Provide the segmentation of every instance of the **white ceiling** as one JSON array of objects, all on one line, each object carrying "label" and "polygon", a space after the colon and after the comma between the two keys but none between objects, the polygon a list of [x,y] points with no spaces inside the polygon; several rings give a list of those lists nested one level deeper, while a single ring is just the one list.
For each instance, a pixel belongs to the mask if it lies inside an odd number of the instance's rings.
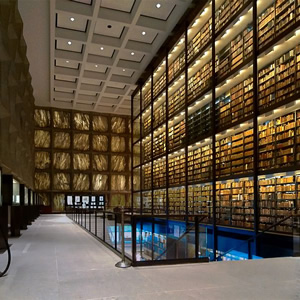
[{"label": "white ceiling", "polygon": [[[193,0],[30,0],[19,0],[19,8],[24,24],[24,34],[28,47],[28,55],[36,105],[56,107],[98,112],[130,115],[130,97],[136,86],[135,84],[181,17]],[[160,8],[155,7],[157,3],[161,4]]]}]

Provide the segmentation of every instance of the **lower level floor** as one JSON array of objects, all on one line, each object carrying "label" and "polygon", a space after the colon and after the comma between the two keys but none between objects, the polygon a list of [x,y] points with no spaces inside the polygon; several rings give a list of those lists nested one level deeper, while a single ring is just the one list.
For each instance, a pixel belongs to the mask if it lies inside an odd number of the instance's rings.
[{"label": "lower level floor", "polygon": [[42,215],[18,238],[11,238],[12,262],[11,267],[6,277],[0,279],[0,299],[7,299],[22,300],[41,299],[45,300],[62,299],[110,300],[117,299],[123,300],[140,299],[228,299],[299,299],[300,291],[300,258],[283,258],[246,261],[214,262],[198,264],[146,267],[123,269],[116,268],[114,264],[121,259],[64,215]]}]

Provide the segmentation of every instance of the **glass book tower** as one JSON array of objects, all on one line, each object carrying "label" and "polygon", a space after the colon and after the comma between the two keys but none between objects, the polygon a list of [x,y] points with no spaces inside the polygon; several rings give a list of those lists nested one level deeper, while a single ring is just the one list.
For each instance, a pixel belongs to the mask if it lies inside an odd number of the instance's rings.
[{"label": "glass book tower", "polygon": [[[203,222],[212,228],[216,236],[216,228],[223,227],[247,231],[250,235],[259,232],[300,208],[300,0],[214,0],[204,2],[197,15],[185,23],[181,32],[177,32],[177,43],[167,43],[158,55],[161,59],[149,67],[147,80],[142,79],[132,98],[132,209],[142,214],[161,215],[207,215]],[[291,235],[293,230],[290,219],[272,229],[276,234]]]}]

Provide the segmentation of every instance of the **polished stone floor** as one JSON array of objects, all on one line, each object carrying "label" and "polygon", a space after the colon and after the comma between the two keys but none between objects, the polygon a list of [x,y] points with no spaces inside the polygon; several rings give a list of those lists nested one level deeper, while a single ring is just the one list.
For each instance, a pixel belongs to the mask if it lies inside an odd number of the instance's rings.
[{"label": "polished stone floor", "polygon": [[114,266],[119,258],[99,242],[63,215],[43,215],[18,238],[10,240],[13,258],[11,267],[8,274],[5,278],[0,278],[0,299],[28,300],[85,299],[122,300],[135,299],[150,300],[161,299],[236,299],[240,300],[249,299],[253,300],[260,299],[300,299],[300,258],[271,259],[235,262],[221,262],[202,264],[119,269]]}]

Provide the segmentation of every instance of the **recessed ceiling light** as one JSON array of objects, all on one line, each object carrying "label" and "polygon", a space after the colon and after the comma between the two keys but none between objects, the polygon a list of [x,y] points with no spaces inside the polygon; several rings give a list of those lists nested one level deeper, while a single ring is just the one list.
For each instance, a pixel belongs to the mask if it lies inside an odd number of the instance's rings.
[{"label": "recessed ceiling light", "polygon": [[69,63],[69,60],[67,60],[66,63]]},{"label": "recessed ceiling light", "polygon": [[131,52],[132,57],[134,55],[136,54],[133,52]]},{"label": "recessed ceiling light", "polygon": [[144,31],[143,30],[142,35],[146,35],[146,32]]},{"label": "recessed ceiling light", "polygon": [[112,28],[112,25],[108,24],[110,25],[107,25],[107,28]]},{"label": "recessed ceiling light", "polygon": [[127,70],[123,69],[123,73],[124,72]]},{"label": "recessed ceiling light", "polygon": [[95,67],[97,68],[98,66],[96,63]]},{"label": "recessed ceiling light", "polygon": [[156,8],[160,8],[161,6],[160,2],[159,4],[158,2],[156,5]]},{"label": "recessed ceiling light", "polygon": [[100,50],[103,51],[104,49],[104,47],[100,47]]},{"label": "recessed ceiling light", "polygon": [[74,19],[76,18],[72,17],[71,16],[70,21],[74,22],[76,20]]},{"label": "recessed ceiling light", "polygon": [[73,43],[70,41],[68,41],[68,45],[71,45]]}]

